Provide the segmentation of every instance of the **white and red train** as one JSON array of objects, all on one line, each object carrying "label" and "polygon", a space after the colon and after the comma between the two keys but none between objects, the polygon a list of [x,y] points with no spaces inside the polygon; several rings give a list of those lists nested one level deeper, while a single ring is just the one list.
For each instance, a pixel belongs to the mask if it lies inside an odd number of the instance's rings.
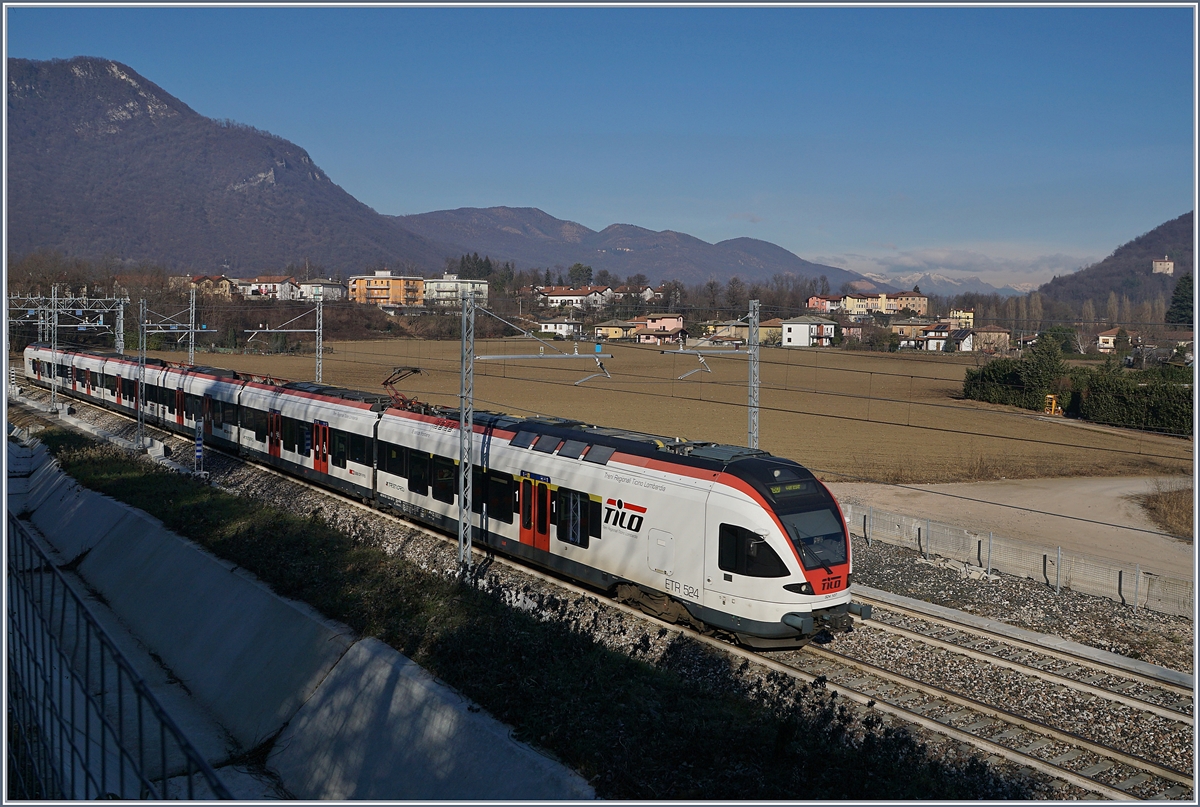
[{"label": "white and red train", "polygon": [[[664,616],[729,632],[751,648],[798,647],[823,629],[838,631],[850,628],[851,553],[847,527],[840,507],[827,488],[800,464],[752,448],[683,441],[549,417],[520,417],[476,411],[472,508],[477,517],[472,541],[616,595]],[[144,400],[138,401],[138,362],[119,354],[82,350],[53,351],[46,344],[33,344],[24,351],[24,373],[31,382],[47,387],[57,375],[60,391],[134,416],[141,405],[146,423],[193,436],[199,421],[206,442],[444,530],[457,531],[458,412],[415,403],[398,408],[391,397],[308,382],[290,383],[213,368],[146,361]]]}]

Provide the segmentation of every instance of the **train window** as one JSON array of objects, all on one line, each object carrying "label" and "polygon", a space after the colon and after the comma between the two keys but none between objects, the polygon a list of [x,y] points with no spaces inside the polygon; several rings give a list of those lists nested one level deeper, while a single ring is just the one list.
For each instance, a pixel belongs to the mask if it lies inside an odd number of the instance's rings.
[{"label": "train window", "polygon": [[558,453],[559,456],[574,459],[579,457],[587,447],[587,443],[581,441],[567,440],[563,444]]},{"label": "train window", "polygon": [[409,464],[408,487],[409,491],[423,495],[428,495],[430,472],[430,457],[428,453],[409,450]]},{"label": "train window", "polygon": [[820,508],[800,513],[778,514],[805,568],[812,569],[842,564],[847,561],[846,540],[842,521],[832,508]]},{"label": "train window", "polygon": [[538,484],[536,487],[536,494],[538,498],[538,503],[536,519],[536,533],[544,535],[548,534],[550,501],[549,496],[549,487],[545,484]]},{"label": "train window", "polygon": [[77,367],[75,370],[75,380],[79,383],[86,383],[86,371],[82,368]]},{"label": "train window", "polygon": [[753,577],[770,578],[787,576],[789,572],[779,556],[763,537],[749,530],[729,524],[721,524],[719,530],[718,565],[721,570]]},{"label": "train window", "polygon": [[330,429],[332,448],[332,462],[334,466],[341,468],[346,468],[349,439],[349,434],[343,431],[334,429]]},{"label": "train window", "polygon": [[509,524],[513,523],[513,479],[510,474],[494,471],[488,472],[488,487],[487,506],[489,519],[500,521]]},{"label": "train window", "polygon": [[371,438],[361,434],[349,433],[349,459],[354,462],[365,465],[372,465],[371,450]]},{"label": "train window", "polygon": [[588,548],[590,531],[589,526],[591,512],[590,499],[586,494],[560,487],[557,493],[557,537],[560,541],[584,548]]},{"label": "train window", "polygon": [[379,469],[387,473],[402,477],[407,477],[407,448],[381,440],[378,445],[379,461]]},{"label": "train window", "polygon": [[562,441],[560,437],[549,435],[541,435],[533,446],[534,451],[546,453],[553,453]]},{"label": "train window", "polygon": [[259,442],[265,442],[267,433],[267,412],[247,407],[243,411],[243,424],[244,428],[253,432],[255,440]]},{"label": "train window", "polygon": [[68,365],[62,364],[57,364],[57,373],[58,377],[66,379],[69,378],[69,373],[70,369]]},{"label": "train window", "polygon": [[434,499],[447,503],[453,503],[457,487],[457,471],[453,460],[439,456],[434,456],[432,460],[432,494]]},{"label": "train window", "polygon": [[137,382],[133,379],[121,378],[122,392],[123,399],[131,400],[136,397]]},{"label": "train window", "polygon": [[526,431],[520,431],[511,441],[511,446],[518,448],[525,448],[529,447],[537,436],[535,433]]},{"label": "train window", "polygon": [[223,418],[223,409],[220,401],[214,400],[210,400],[210,414],[212,421],[213,428],[223,428],[224,423]]},{"label": "train window", "polygon": [[297,440],[297,422],[293,419],[285,417],[281,419],[281,448],[290,452],[295,452]]},{"label": "train window", "polygon": [[[238,421],[237,414],[237,408],[236,404],[229,402],[221,402],[220,404],[223,411],[222,417],[225,424],[229,427],[236,426]],[[171,395],[169,405],[173,410],[173,395]],[[172,392],[164,388],[164,393]]]},{"label": "train window", "polygon": [[605,465],[615,452],[615,448],[607,446],[593,445],[591,447],[583,457],[584,461],[592,462],[601,465]]},{"label": "train window", "polygon": [[471,483],[472,503],[471,505],[473,513],[480,514],[483,512],[484,503],[487,497],[487,475],[485,470],[479,466],[472,466],[472,479]]},{"label": "train window", "polygon": [[111,375],[104,375],[104,387],[110,395],[116,396],[117,391],[117,376]]},{"label": "train window", "polygon": [[521,518],[521,528],[525,530],[529,530],[533,528],[532,515],[532,506],[533,488],[530,479],[522,479],[521,484],[520,504]]},{"label": "train window", "polygon": [[170,388],[164,388],[164,395],[166,399],[168,410],[171,414],[174,414],[176,410],[176,404],[177,390]]},{"label": "train window", "polygon": [[194,420],[201,416],[201,397],[190,394],[185,394],[185,403],[184,410],[185,416]]},{"label": "train window", "polygon": [[304,457],[308,457],[312,448],[312,426],[307,423],[297,421],[297,443],[296,452]]}]

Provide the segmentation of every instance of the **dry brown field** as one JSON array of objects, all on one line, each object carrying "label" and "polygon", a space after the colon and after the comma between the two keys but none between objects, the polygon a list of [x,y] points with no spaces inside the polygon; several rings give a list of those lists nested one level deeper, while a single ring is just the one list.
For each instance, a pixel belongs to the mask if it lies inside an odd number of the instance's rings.
[{"label": "dry brown field", "polygon": [[[760,372],[760,448],[799,461],[830,481],[861,480],[895,483],[926,483],[1045,477],[1193,474],[1192,440],[1094,426],[1008,407],[963,400],[959,397],[965,370],[976,365],[971,355],[927,356],[818,349],[762,348]],[[604,344],[610,376],[574,383],[597,371],[595,359],[512,359],[475,362],[475,409],[556,416],[666,436],[746,445],[747,439],[747,357],[707,356],[711,373],[700,371],[681,381],[677,377],[701,366],[696,356],[663,354],[654,346]],[[324,383],[382,393],[382,382],[396,366],[418,366],[422,372],[403,381],[398,391],[426,402],[458,408],[460,343],[456,341],[384,340],[327,344],[323,364]],[[199,354],[196,362],[295,380],[313,379],[313,355]],[[521,337],[476,342],[476,355],[537,354],[541,343]],[[157,357],[178,361],[180,353],[159,353]],[[555,342],[561,350],[572,352],[571,342]],[[592,343],[580,343],[580,353],[591,352]]]}]

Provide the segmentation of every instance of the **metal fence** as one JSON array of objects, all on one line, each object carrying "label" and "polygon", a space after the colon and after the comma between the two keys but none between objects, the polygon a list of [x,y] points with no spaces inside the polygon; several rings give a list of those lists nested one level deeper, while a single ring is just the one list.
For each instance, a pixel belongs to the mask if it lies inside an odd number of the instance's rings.
[{"label": "metal fence", "polygon": [[233,797],[214,771],[164,711],[144,681],[23,524],[9,512],[7,544],[8,629],[7,633],[8,799],[73,800],[101,798],[138,799],[145,798],[228,799]]},{"label": "metal fence", "polygon": [[1066,551],[1059,547],[1046,547],[1015,539],[977,532],[924,519],[890,513],[859,505],[843,503],[843,510],[852,533],[916,550],[927,556],[950,558],[990,572],[996,571],[1040,581],[1057,592],[1066,587],[1077,592],[1105,597],[1137,609],[1143,607],[1165,614],[1192,616],[1194,611],[1194,581],[1142,569],[1140,564],[1123,564],[1113,559]]}]

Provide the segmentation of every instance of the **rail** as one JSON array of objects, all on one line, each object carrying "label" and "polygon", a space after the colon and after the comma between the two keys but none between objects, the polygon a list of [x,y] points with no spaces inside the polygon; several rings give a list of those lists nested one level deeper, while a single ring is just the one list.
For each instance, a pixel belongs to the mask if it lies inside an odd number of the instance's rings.
[{"label": "rail", "polygon": [[165,799],[232,799],[232,795],[208,763],[166,713],[148,686],[26,527],[11,511],[7,523],[7,624],[8,800]]}]

